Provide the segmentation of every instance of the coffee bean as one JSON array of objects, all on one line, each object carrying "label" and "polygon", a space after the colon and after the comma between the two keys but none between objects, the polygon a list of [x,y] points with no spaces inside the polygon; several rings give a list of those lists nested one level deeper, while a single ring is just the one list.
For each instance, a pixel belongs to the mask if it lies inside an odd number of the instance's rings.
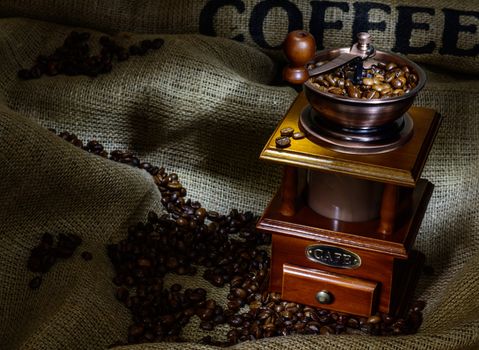
[{"label": "coffee bean", "polygon": [[205,308],[201,308],[196,311],[197,316],[203,321],[208,321],[212,319],[214,315],[214,311],[213,309]]},{"label": "coffee bean", "polygon": [[144,40],[140,42],[140,46],[146,49],[147,50],[151,48],[152,48],[152,41],[148,39],[146,40]]},{"label": "coffee bean", "polygon": [[220,315],[215,315],[213,318],[212,322],[215,324],[222,324],[226,322],[226,319],[224,315],[222,314],[218,314]]},{"label": "coffee bean", "polygon": [[[125,49],[121,49],[116,53],[116,57],[117,57],[119,62],[128,60],[130,58],[130,54]],[[112,64],[110,63],[109,63],[110,65]]]},{"label": "coffee bean", "polygon": [[[207,309],[215,310],[216,308],[216,302],[214,300],[210,299],[205,301],[205,306]],[[221,310],[221,309],[222,308],[218,309]]]},{"label": "coffee bean", "polygon": [[238,310],[241,306],[241,301],[237,299],[233,300],[231,300],[227,302],[227,308],[231,310]]},{"label": "coffee bean", "polygon": [[200,328],[207,331],[210,331],[214,329],[214,324],[212,322],[206,321],[202,321],[200,324]]},{"label": "coffee bean", "polygon": [[37,79],[41,77],[43,73],[41,67],[37,65],[36,65],[32,67],[29,72],[29,78],[32,79]]},{"label": "coffee bean", "polygon": [[372,90],[370,91],[369,91],[364,95],[363,96],[367,99],[375,99],[380,98],[381,95],[380,95],[378,91]]},{"label": "coffee bean", "polygon": [[390,84],[391,84],[391,85],[394,89],[398,89],[403,87],[404,83],[399,79],[393,79]]},{"label": "coffee bean", "polygon": [[376,315],[372,316],[370,316],[367,321],[368,323],[373,324],[377,324],[381,322],[381,317]]},{"label": "coffee bean", "polygon": [[92,260],[93,256],[92,253],[88,252],[89,251],[85,251],[81,253],[81,257],[86,261],[88,261]]},{"label": "coffee bean", "polygon": [[412,310],[416,312],[424,310],[426,304],[425,301],[419,300],[417,301],[415,301],[412,306]]},{"label": "coffee bean", "polygon": [[293,139],[298,140],[303,139],[305,136],[306,135],[302,132],[295,132],[292,136]]},{"label": "coffee bean", "polygon": [[324,335],[331,334],[335,334],[335,333],[334,329],[330,326],[322,326],[320,329],[319,334]]},{"label": "coffee bean", "polygon": [[247,292],[243,289],[239,288],[234,288],[232,291],[233,295],[238,298],[242,300],[246,298],[248,296]]},{"label": "coffee bean", "polygon": [[293,136],[294,130],[294,129],[290,127],[287,127],[280,130],[280,132],[281,136],[285,136],[289,137]]},{"label": "coffee bean", "polygon": [[120,301],[124,302],[128,297],[129,296],[129,292],[127,288],[123,287],[121,287],[116,290],[116,298]]},{"label": "coffee bean", "polygon": [[363,78],[362,83],[364,85],[369,86],[373,86],[374,84],[374,80],[371,78]]},{"label": "coffee bean", "polygon": [[418,311],[412,310],[414,311],[410,312],[407,319],[409,324],[413,327],[411,328],[417,329],[419,328],[422,322],[422,315],[420,311]]},{"label": "coffee bean", "polygon": [[347,326],[351,328],[356,329],[359,327],[359,323],[358,319],[354,318],[355,317],[350,317],[347,322]]},{"label": "coffee bean", "polygon": [[210,282],[215,286],[217,287],[221,287],[223,286],[225,282],[223,276],[219,274],[214,274]]},{"label": "coffee bean", "polygon": [[329,86],[333,86],[336,85],[337,77],[335,77],[331,74],[329,74],[325,76],[325,80],[329,83]]},{"label": "coffee bean", "polygon": [[238,341],[239,335],[237,330],[235,329],[231,329],[227,334],[227,338],[230,343],[232,344],[236,344]]},{"label": "coffee bean", "polygon": [[171,190],[178,190],[182,188],[181,182],[180,184],[177,180],[173,180],[171,181],[167,184],[167,188]]},{"label": "coffee bean", "polygon": [[29,69],[20,69],[17,74],[20,79],[27,80],[32,78]]},{"label": "coffee bean", "polygon": [[72,243],[71,247],[76,247],[82,243],[82,238],[75,234],[67,234],[67,241]]},{"label": "coffee bean", "polygon": [[198,208],[197,210],[196,208],[195,215],[201,220],[202,220],[206,217],[207,213],[206,209],[202,208]]},{"label": "coffee bean", "polygon": [[361,93],[359,89],[356,86],[352,85],[351,85],[346,88],[346,89],[348,96],[354,98],[359,98],[361,97]]},{"label": "coffee bean", "polygon": [[137,261],[137,263],[138,267],[143,268],[149,269],[152,265],[151,260],[150,260],[146,258],[139,258]]},{"label": "coffee bean", "polygon": [[31,289],[38,289],[40,286],[42,282],[42,280],[41,276],[36,276],[38,277],[34,277],[29,283],[30,290]]},{"label": "coffee bean", "polygon": [[49,233],[44,233],[41,238],[41,242],[49,246],[52,246],[54,242],[53,235],[52,235]]},{"label": "coffee bean", "polygon": [[233,315],[228,321],[229,324],[234,327],[239,327],[243,324],[243,320],[241,316],[237,315]]},{"label": "coffee bean", "polygon": [[290,138],[285,136],[280,136],[282,137],[277,137],[275,141],[277,147],[280,148],[285,148],[289,147],[291,143]]},{"label": "coffee bean", "polygon": [[181,291],[182,287],[180,284],[176,283],[174,284],[173,284],[170,288],[172,292],[177,292]]},{"label": "coffee bean", "polygon": [[183,217],[181,217],[177,219],[176,222],[178,226],[185,226],[189,224],[187,219]]},{"label": "coffee bean", "polygon": [[329,87],[327,91],[333,94],[339,95],[343,95],[345,94],[345,90],[341,88],[337,87]]},{"label": "coffee bean", "polygon": [[263,327],[263,328],[265,331],[269,331],[274,332],[276,329],[276,325],[273,323],[265,323]]},{"label": "coffee bean", "polygon": [[390,325],[394,322],[394,318],[392,316],[388,315],[383,315],[382,320],[383,318],[383,323],[386,325]]},{"label": "coffee bean", "polygon": [[140,47],[137,45],[131,45],[129,48],[129,53],[132,55],[139,55],[140,51]]},{"label": "coffee bean", "polygon": [[134,337],[138,337],[142,335],[144,331],[144,326],[141,324],[134,324],[136,325],[131,325],[128,330],[128,335]]},{"label": "coffee bean", "polygon": [[155,50],[160,49],[164,43],[164,40],[160,38],[155,38],[157,39],[154,39],[152,43],[152,47],[151,48]]}]

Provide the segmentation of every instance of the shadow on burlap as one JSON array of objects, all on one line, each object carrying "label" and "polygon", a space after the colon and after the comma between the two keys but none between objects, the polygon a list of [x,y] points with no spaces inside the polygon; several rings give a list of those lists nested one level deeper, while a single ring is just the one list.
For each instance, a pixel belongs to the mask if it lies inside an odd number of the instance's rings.
[{"label": "shadow on burlap", "polygon": [[[268,86],[275,73],[275,63],[260,51],[229,40],[197,36],[165,35],[165,46],[157,52],[116,65],[112,73],[96,78],[60,76],[20,82],[16,77],[17,69],[31,65],[38,52],[50,52],[61,43],[71,28],[31,20],[0,19],[0,152],[1,200],[0,207],[0,349],[102,349],[117,340],[124,340],[130,320],[126,309],[113,298],[113,271],[105,252],[105,244],[123,239],[129,224],[144,219],[149,210],[160,210],[159,193],[147,173],[81,151],[49,132],[46,127],[74,132],[83,140],[97,139],[109,149],[126,148],[136,151],[139,157],[178,174],[190,198],[199,200],[206,208],[226,212],[233,207],[260,213],[279,183],[279,167],[259,162],[258,155],[273,129],[296,95],[291,88]],[[429,72],[430,81],[415,104],[437,109],[445,118],[423,174],[436,186],[416,244],[437,273],[421,278],[416,297],[427,301],[422,328],[417,335],[396,337],[341,336],[289,336],[237,344],[235,348],[262,349],[300,349],[304,348],[345,349],[473,349],[479,345],[478,236],[479,142],[478,81]],[[84,241],[80,249],[91,251],[95,259],[86,263],[79,255],[55,265],[45,278],[39,290],[31,291],[27,282],[34,276],[25,268],[29,252],[45,231],[54,233],[67,232],[80,235]],[[124,347],[130,349],[207,349],[195,343],[205,334],[221,340],[228,328],[203,333],[193,325],[186,328],[183,335],[191,344],[144,344]],[[183,280],[172,274],[166,282],[180,281],[187,286],[204,286],[213,298],[223,301],[228,290],[211,287],[199,275]],[[128,43],[155,36],[118,34],[118,41]]]}]

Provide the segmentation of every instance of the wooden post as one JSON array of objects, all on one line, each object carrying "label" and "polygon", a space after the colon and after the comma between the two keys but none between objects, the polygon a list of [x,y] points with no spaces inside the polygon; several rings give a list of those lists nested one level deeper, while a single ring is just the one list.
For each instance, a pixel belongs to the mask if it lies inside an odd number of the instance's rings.
[{"label": "wooden post", "polygon": [[397,185],[389,184],[385,184],[384,193],[383,191],[380,213],[380,221],[378,229],[378,233],[386,235],[392,234],[394,229],[394,223],[396,218],[397,208],[398,193],[398,189]]},{"label": "wooden post", "polygon": [[316,51],[316,46],[314,38],[310,33],[302,30],[295,30],[297,31],[290,32],[283,43],[283,50],[290,64],[283,69],[283,79],[293,85],[299,85],[305,82],[309,77],[308,72],[306,68],[306,64],[313,59]]},{"label": "wooden post", "polygon": [[281,187],[281,202],[280,213],[285,216],[291,216],[295,215],[296,211],[295,206],[295,202],[297,195],[297,187],[298,169],[292,166],[286,165],[284,168],[283,177]]}]

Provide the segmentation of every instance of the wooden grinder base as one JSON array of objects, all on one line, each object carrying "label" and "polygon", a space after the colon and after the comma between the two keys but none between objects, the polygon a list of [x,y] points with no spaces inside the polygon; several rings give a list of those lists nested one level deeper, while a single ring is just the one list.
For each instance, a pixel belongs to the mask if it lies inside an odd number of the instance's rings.
[{"label": "wooden grinder base", "polygon": [[[304,196],[300,196],[296,202],[296,213],[291,216],[281,215],[281,193],[275,196],[265,211],[257,226],[261,231],[272,233],[272,256],[270,276],[270,290],[282,293],[283,299],[358,315],[368,316],[378,311],[393,314],[400,314],[404,310],[414,288],[424,260],[423,254],[411,249],[433,190],[432,184],[425,180],[420,180],[409,200],[405,198],[412,206],[404,210],[398,217],[395,224],[397,228],[394,234],[386,236],[377,232],[379,220],[360,223],[341,222],[323,217],[307,206]],[[342,268],[326,266],[308,258],[306,253],[307,247],[318,244],[340,248],[360,256],[361,264],[356,268]],[[319,303],[316,299],[316,293],[322,290],[328,290],[334,297],[333,302],[326,305]]]},{"label": "wooden grinder base", "polygon": [[[434,110],[414,107],[407,111],[414,123],[413,135],[407,143],[399,148],[386,153],[370,155],[354,155],[337,152],[314,142],[307,138],[292,141],[288,148],[276,148],[275,141],[284,127],[299,130],[298,119],[308,102],[302,92],[278,126],[261,153],[260,159],[276,162],[284,166],[283,181],[280,189],[264,212],[257,225],[258,230],[272,234],[272,255],[270,277],[270,290],[281,293],[283,299],[352,314],[368,316],[378,311],[397,315],[403,312],[414,290],[425,256],[414,250],[413,246],[433,189],[432,184],[420,176],[442,119]],[[307,204],[303,168],[384,183],[379,219],[352,223],[327,218],[313,211]],[[354,264],[325,264],[313,255],[318,251],[356,259]]]}]

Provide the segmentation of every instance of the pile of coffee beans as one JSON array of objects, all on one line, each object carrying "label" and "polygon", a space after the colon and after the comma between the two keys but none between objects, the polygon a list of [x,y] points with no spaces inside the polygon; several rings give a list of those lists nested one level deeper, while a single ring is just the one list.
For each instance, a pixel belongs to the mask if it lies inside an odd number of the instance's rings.
[{"label": "pile of coffee beans", "polygon": [[[130,151],[114,150],[109,154],[104,148],[102,144],[95,140],[92,140],[86,143],[86,144],[81,140],[73,133],[62,131],[57,135],[64,140],[90,153],[98,155],[105,158],[108,158],[114,161],[126,164],[143,169],[149,173],[154,176],[160,172],[160,167],[154,166],[147,162],[142,162]],[[56,131],[53,129],[48,129],[52,132],[56,134]],[[164,172],[164,169],[161,170]]]},{"label": "pile of coffee beans", "polygon": [[[205,336],[200,343],[225,347],[244,341],[276,336],[295,334],[350,334],[395,335],[416,333],[422,321],[423,302],[416,302],[403,319],[379,313],[368,318],[359,317],[281,300],[280,294],[266,292],[270,258],[264,246],[271,244],[271,236],[255,231],[256,218],[251,212],[242,213],[234,209],[226,215],[204,209],[199,202],[186,199],[187,192],[176,173],[167,174],[164,169],[141,161],[130,152],[117,150],[110,153],[110,159],[143,169],[151,174],[160,192],[166,213],[161,215],[152,211],[148,213],[147,221],[130,226],[126,238],[117,243],[108,245],[107,252],[115,271],[114,281],[116,299],[130,310],[132,321],[126,333],[126,341],[119,341],[111,346],[148,342],[169,341],[183,342],[182,330],[194,317],[200,320],[199,328],[207,332],[213,330],[219,325],[227,324],[230,328],[222,341],[216,340],[211,336]],[[187,275],[192,276],[197,274],[199,266],[204,269],[203,278],[213,286],[220,288],[228,286],[227,305],[221,305],[202,288],[186,288],[176,282],[167,289],[163,281],[167,274]],[[102,145],[96,141],[90,141],[86,145],[73,134],[63,132],[59,135],[67,141],[92,153],[108,157]]]},{"label": "pile of coffee beans", "polygon": [[362,71],[362,78],[358,83],[354,83],[355,68],[349,64],[336,69],[330,73],[318,75],[309,79],[312,84],[318,91],[330,93],[351,98],[362,99],[380,99],[400,96],[408,93],[418,84],[418,75],[408,66],[399,66],[393,62],[385,63],[379,62]]},{"label": "pile of coffee beans", "polygon": [[[263,287],[269,262],[268,254],[258,246],[269,242],[269,236],[251,234],[256,219],[251,214],[232,211],[226,216],[205,211],[197,204],[188,200],[182,205],[185,210],[188,206],[190,214],[173,212],[159,216],[150,211],[147,222],[131,226],[128,231],[128,237],[118,243],[108,246],[108,254],[116,272],[113,282],[117,286],[116,297],[131,311],[133,324],[128,329],[128,343],[133,343],[172,340],[181,341],[181,330],[189,321],[191,317],[198,317],[200,321],[200,328],[207,331],[212,330],[218,325],[233,322],[240,308],[253,300],[255,294]],[[203,277],[217,288],[230,283],[230,293],[226,306],[218,305],[216,301],[208,297],[206,290],[199,288],[184,288],[177,283],[166,289],[163,285],[163,279],[166,274],[193,275],[197,274],[197,266],[206,267]],[[238,233],[238,239],[229,239],[231,233]]]},{"label": "pile of coffee beans", "polygon": [[299,131],[295,132],[294,128],[290,127],[287,127],[280,130],[280,132],[281,136],[275,139],[275,143],[278,148],[286,148],[290,146],[291,144],[291,137],[295,140],[299,140],[304,138],[305,136],[304,132]]},{"label": "pile of coffee beans", "polygon": [[36,60],[34,65],[28,69],[22,69],[18,71],[18,77],[23,80],[38,79],[43,75],[54,76],[61,74],[71,76],[85,75],[91,77],[95,77],[101,74],[109,73],[113,67],[113,60],[115,59],[119,62],[127,60],[132,55],[144,55],[150,50],[155,50],[160,49],[164,42],[160,37],[153,40],[144,40],[139,43],[126,48],[118,44],[109,37],[105,36],[100,37],[99,41],[102,48],[100,53],[92,56],[90,48],[89,41],[91,34],[88,32],[79,32],[73,31],[67,36],[62,46],[57,48],[51,55],[39,55]]},{"label": "pile of coffee beans", "polygon": [[78,246],[82,243],[82,239],[78,236],[74,234],[68,234],[60,233],[55,237],[49,233],[44,233],[41,237],[39,244],[31,250],[27,263],[27,267],[31,272],[40,273],[41,275],[35,277],[30,281],[29,286],[32,289],[37,289],[40,287],[42,280],[42,275],[48,272],[58,259],[66,259],[71,257]]}]

